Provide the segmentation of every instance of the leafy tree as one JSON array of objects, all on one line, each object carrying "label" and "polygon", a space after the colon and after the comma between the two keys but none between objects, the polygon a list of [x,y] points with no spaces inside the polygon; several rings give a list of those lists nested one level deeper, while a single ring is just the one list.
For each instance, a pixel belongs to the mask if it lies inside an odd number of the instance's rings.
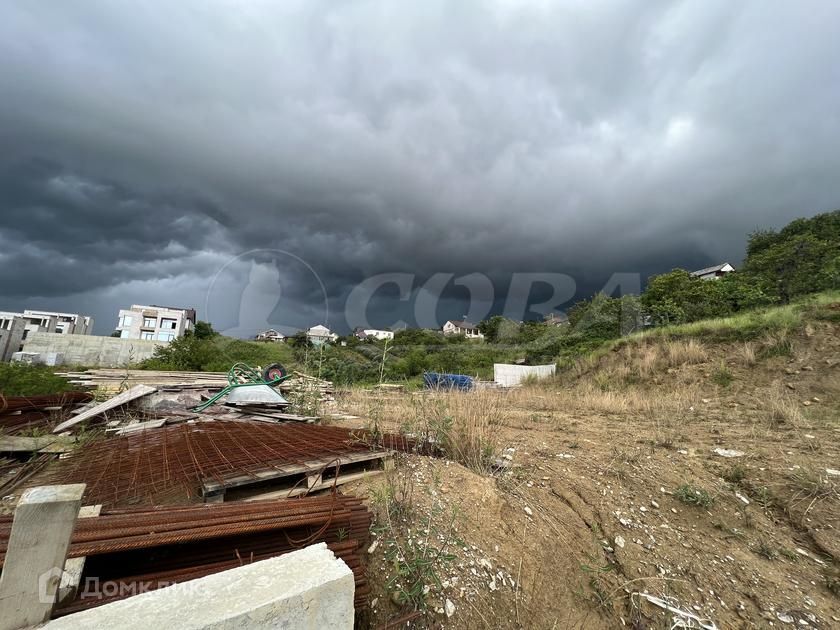
[{"label": "leafy tree", "polygon": [[591,299],[578,302],[570,309],[568,313],[572,336],[592,340],[605,340],[612,339],[636,330],[641,324],[641,305],[637,296],[626,295],[616,299],[599,292]]},{"label": "leafy tree", "polygon": [[218,334],[212,327],[211,323],[199,320],[198,320],[195,325],[193,333],[198,339],[208,339]]},{"label": "leafy tree", "polygon": [[439,346],[447,343],[447,339],[442,332],[425,329],[403,329],[395,332],[394,343],[395,346]]},{"label": "leafy tree", "polygon": [[806,219],[797,219],[778,232],[769,230],[754,232],[750,236],[743,273],[754,281],[764,294],[785,303],[800,295],[840,287],[840,210]]},{"label": "leafy tree", "polygon": [[484,335],[485,339],[488,343],[495,343],[498,339],[499,330],[506,318],[496,315],[480,322],[477,327],[480,332]]},{"label": "leafy tree", "polygon": [[205,339],[199,339],[194,333],[176,338],[167,344],[156,348],[152,358],[145,361],[142,367],[149,369],[158,369],[192,371],[201,371],[212,358],[213,348]]},{"label": "leafy tree", "polygon": [[689,272],[683,269],[675,269],[668,273],[652,277],[641,298],[643,306],[657,324],[671,324],[694,321],[706,318],[723,316],[731,313],[733,309],[727,298],[725,287],[720,280],[704,280],[692,277]]}]

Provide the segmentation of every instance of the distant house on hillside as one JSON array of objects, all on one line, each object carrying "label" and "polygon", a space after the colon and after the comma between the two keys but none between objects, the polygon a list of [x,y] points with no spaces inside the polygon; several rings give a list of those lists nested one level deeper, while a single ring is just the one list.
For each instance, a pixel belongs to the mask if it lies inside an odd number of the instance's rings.
[{"label": "distant house on hillside", "polygon": [[695,278],[706,280],[715,280],[727,274],[735,271],[734,267],[727,262],[721,264],[691,272],[690,275]]},{"label": "distant house on hillside", "polygon": [[442,330],[445,335],[462,335],[468,338],[479,339],[483,339],[484,335],[479,331],[477,325],[464,320],[449,320],[443,325]]},{"label": "distant house on hillside", "polygon": [[564,313],[551,313],[545,316],[543,321],[548,325],[557,326],[557,327],[567,325],[569,322],[568,316]]},{"label": "distant house on hillside", "polygon": [[320,345],[333,342],[337,340],[338,336],[337,334],[331,332],[330,329],[323,325],[316,325],[309,329],[306,334],[309,341],[314,345]]},{"label": "distant house on hillside", "polygon": [[257,341],[274,342],[278,343],[286,341],[286,336],[274,329],[268,329],[257,334],[255,338]]},{"label": "distant house on hillside", "polygon": [[354,334],[359,340],[373,339],[381,341],[384,340],[393,340],[395,334],[391,331],[376,329],[369,329],[357,328],[354,330]]}]

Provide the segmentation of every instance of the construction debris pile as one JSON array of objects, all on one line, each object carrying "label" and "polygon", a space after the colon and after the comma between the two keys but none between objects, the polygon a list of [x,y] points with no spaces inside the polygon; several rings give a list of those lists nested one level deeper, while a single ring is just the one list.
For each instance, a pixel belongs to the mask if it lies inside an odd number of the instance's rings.
[{"label": "construction debris pile", "polygon": [[[60,372],[56,375],[66,378],[70,383],[81,387],[96,388],[102,391],[117,392],[138,384],[150,385],[162,390],[172,387],[179,389],[217,390],[228,385],[228,372],[193,372],[105,369],[93,369],[82,372]],[[320,405],[330,406],[335,403],[333,383],[301,372],[294,372],[290,378],[279,384],[278,389],[284,393],[301,393],[314,396]]]},{"label": "construction debris pile", "polygon": [[[290,393],[315,392],[318,402],[332,399],[332,384],[300,374],[242,383],[231,381],[234,368],[227,374],[100,370],[63,374],[77,384],[97,388],[98,400],[89,392],[0,399],[0,452],[11,456],[0,460],[0,492],[7,512],[23,488],[46,485],[84,484],[83,517],[77,519],[67,558],[83,558],[80,580],[118,584],[110,595],[84,593],[84,588],[62,589],[53,617],[67,614],[147,590],[200,577],[278,555],[322,541],[354,571],[356,608],[365,606],[369,591],[360,550],[368,544],[371,514],[360,499],[338,493],[340,485],[384,470],[391,451],[366,433],[318,424],[319,416],[287,413],[288,401],[266,388]],[[13,518],[0,516],[0,562],[5,562]]]}]

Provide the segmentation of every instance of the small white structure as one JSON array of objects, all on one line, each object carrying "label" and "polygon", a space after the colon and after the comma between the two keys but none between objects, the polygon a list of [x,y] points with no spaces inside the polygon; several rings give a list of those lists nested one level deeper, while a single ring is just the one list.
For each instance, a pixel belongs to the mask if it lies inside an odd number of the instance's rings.
[{"label": "small white structure", "polygon": [[42,352],[44,353],[20,351],[12,354],[11,361],[12,363],[37,364],[51,366],[58,366],[64,364],[64,357],[63,353],[57,352]]},{"label": "small white structure", "polygon": [[131,309],[123,309],[119,311],[119,317],[116,329],[121,339],[132,339],[168,342],[194,329],[196,320],[196,309],[149,305],[132,305]]},{"label": "small white structure", "polygon": [[323,325],[316,325],[307,330],[307,339],[314,345],[321,345],[327,343],[331,343],[337,340],[338,336],[337,334],[331,332],[330,329]]},{"label": "small white structure", "polygon": [[269,329],[258,333],[255,338],[257,341],[276,342],[278,343],[286,341],[286,336],[274,329]]},{"label": "small white structure", "polygon": [[360,340],[373,339],[380,341],[387,340],[394,340],[394,332],[386,330],[376,329],[366,329],[358,328],[354,331],[354,335]]},{"label": "small white structure", "polygon": [[727,262],[714,266],[698,270],[690,273],[691,277],[707,280],[715,280],[727,274],[735,271],[734,267]]},{"label": "small white structure", "polygon": [[92,628],[118,628],[124,630],[144,630],[148,628],[176,628],[180,630],[218,630],[286,628],[301,630],[352,630],[354,623],[354,576],[350,568],[322,542],[281,556],[246,564],[236,568],[140,594],[53,620],[42,626],[50,630],[86,630]]},{"label": "small white structure", "polygon": [[494,364],[494,382],[503,387],[510,387],[518,385],[524,380],[529,377],[534,377],[539,379],[548,378],[554,375],[556,371],[556,364],[552,364],[533,366],[506,364]]},{"label": "small white structure", "polygon": [[483,339],[484,335],[479,330],[477,325],[463,320],[449,320],[442,327],[443,333],[447,335],[462,335],[468,338],[477,339]]}]

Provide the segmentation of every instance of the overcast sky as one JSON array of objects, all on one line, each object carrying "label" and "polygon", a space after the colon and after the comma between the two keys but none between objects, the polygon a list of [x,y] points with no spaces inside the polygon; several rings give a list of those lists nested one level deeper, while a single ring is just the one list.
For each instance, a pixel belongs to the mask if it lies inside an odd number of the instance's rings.
[{"label": "overcast sky", "polygon": [[[741,260],[747,232],[840,207],[840,2],[799,2],[531,0],[390,2],[317,0],[132,2],[0,0],[0,309],[45,308],[93,314],[98,335],[112,332],[118,311],[134,302],[193,306],[218,328],[245,336],[263,324],[300,328],[325,320],[338,331],[346,330],[345,299],[361,280],[379,273],[416,273],[412,297],[385,288],[370,304],[366,317],[377,326],[412,321],[417,287],[434,274],[489,274],[498,310],[514,272],[569,273],[579,298],[600,289],[613,272],[641,274]],[[465,291],[449,285],[435,315],[441,320],[466,314]]]}]

